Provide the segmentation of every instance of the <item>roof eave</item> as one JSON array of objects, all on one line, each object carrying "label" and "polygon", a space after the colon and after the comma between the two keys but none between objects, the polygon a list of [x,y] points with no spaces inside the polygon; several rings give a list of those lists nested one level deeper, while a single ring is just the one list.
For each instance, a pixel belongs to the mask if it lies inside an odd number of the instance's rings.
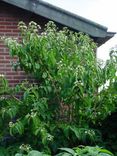
[{"label": "roof eave", "polygon": [[[3,0],[1,1],[6,2],[8,3],[16,6],[23,9],[27,10],[36,14],[44,17],[50,20],[52,20],[63,25],[64,25],[77,31],[83,32],[89,35],[94,38],[101,39],[102,39],[102,43],[103,42],[106,42],[105,38],[107,38],[109,39],[108,35],[110,35],[110,37],[110,38],[114,36],[115,33],[111,34],[111,36],[107,31],[107,27],[105,27],[101,25],[86,19],[82,17],[67,11],[60,8],[54,6],[46,2],[45,2],[38,0],[25,0],[21,1],[17,0]],[[104,41],[103,40],[104,38]]]},{"label": "roof eave", "polygon": [[107,34],[104,38],[98,37],[99,38],[94,38],[95,42],[99,43],[98,44],[98,48],[100,46],[112,38],[116,33],[117,32],[107,32]]}]

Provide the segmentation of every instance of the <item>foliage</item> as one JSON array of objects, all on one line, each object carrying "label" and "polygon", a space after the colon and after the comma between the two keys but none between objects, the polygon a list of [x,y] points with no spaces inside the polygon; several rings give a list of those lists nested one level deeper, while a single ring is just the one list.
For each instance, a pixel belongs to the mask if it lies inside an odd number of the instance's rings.
[{"label": "foliage", "polygon": [[8,82],[5,78],[3,74],[0,74],[0,95],[4,94],[7,90],[8,92]]},{"label": "foliage", "polygon": [[[77,126],[77,125],[64,124],[60,123],[62,124],[54,125],[55,126],[51,128],[51,133],[54,137],[54,139],[51,145],[52,149],[56,152],[57,148],[60,147],[67,147],[65,146],[69,147],[78,146],[76,145],[82,144],[86,145],[88,144],[93,145],[100,144],[102,140],[101,134],[98,130],[87,127],[83,128]],[[58,138],[59,135],[59,140]]]},{"label": "foliage", "polygon": [[[42,152],[40,152],[36,150],[30,150],[32,149],[29,150],[28,148],[28,151],[25,149],[21,149],[20,153],[15,154],[15,156],[51,156]],[[23,145],[24,147],[25,148],[25,145]]]},{"label": "foliage", "polygon": [[[44,151],[44,150],[49,153],[51,148],[53,152],[56,152],[58,147],[67,146],[65,145],[71,146],[78,144],[82,143],[86,144],[88,143],[92,144],[96,144],[101,138],[100,134],[95,130],[88,128],[81,128],[76,125],[72,125],[65,123],[60,123],[54,120],[50,111],[48,107],[47,102],[48,99],[42,98],[39,97],[38,92],[38,86],[35,85],[35,87],[26,83],[22,83],[24,84],[18,85],[14,88],[15,92],[18,90],[18,91],[22,90],[24,92],[22,98],[23,99],[18,99],[14,96],[14,92],[7,97],[1,99],[1,106],[0,116],[1,114],[0,127],[1,140],[0,143],[1,145],[6,147],[6,149],[9,145],[9,144],[13,146],[14,144],[14,148],[15,149],[11,148],[12,151],[16,149],[19,150],[16,147],[20,146],[23,143],[27,143],[31,145],[31,146]],[[11,152],[9,147],[9,152]],[[59,135],[59,140],[58,138]]]},{"label": "foliage", "polygon": [[[14,39],[8,38],[4,40],[10,50],[11,57],[18,56],[18,61],[14,63],[14,67],[17,69],[18,65],[26,72],[33,74],[37,78],[39,82],[39,95],[42,97],[49,98],[48,102],[49,106],[53,109],[53,113],[58,121],[63,114],[63,118],[69,122],[78,124],[80,126],[91,123],[99,122],[105,118],[110,113],[115,110],[115,103],[113,103],[113,95],[111,90],[105,88],[105,83],[109,80],[109,87],[113,86],[113,81],[115,78],[116,69],[117,65],[117,56],[115,51],[111,52],[110,56],[110,60],[107,61],[103,69],[96,60],[95,53],[96,46],[93,42],[88,36],[81,33],[74,33],[66,28],[63,28],[63,30],[58,30],[56,26],[52,21],[47,24],[44,32],[40,34],[38,32],[39,26],[34,22],[30,22],[27,27],[25,23],[21,22],[19,24],[19,28],[21,32],[22,41],[20,42]],[[103,87],[102,91],[98,92],[98,88]]]},{"label": "foliage", "polygon": [[[57,152],[58,147],[70,147],[77,146],[81,144],[87,145],[95,145],[101,143],[102,140],[100,132],[92,127],[95,125],[100,125],[106,117],[116,110],[117,105],[116,101],[117,97],[115,83],[116,85],[116,80],[117,58],[116,51],[112,51],[110,54],[110,60],[108,60],[103,68],[100,67],[100,63],[96,60],[95,53],[96,46],[92,40],[88,36],[81,33],[75,33],[63,27],[63,30],[59,30],[53,22],[50,22],[46,25],[43,33],[39,33],[39,26],[34,22],[30,22],[28,26],[21,21],[18,26],[21,32],[21,41],[10,38],[3,38],[10,51],[12,57],[17,56],[17,61],[12,63],[15,70],[20,67],[24,71],[33,75],[37,79],[35,84],[31,84],[25,83],[18,85],[14,88],[9,88],[6,79],[0,79],[2,83],[0,91],[3,90],[0,95],[2,96],[6,94],[5,98],[0,98],[0,117],[1,115],[0,124],[0,145],[7,148],[14,145],[14,149],[12,151],[17,147],[23,144],[30,145],[34,149],[40,149],[40,151],[45,151],[50,154]],[[22,96],[19,100],[16,95],[18,92],[22,92]],[[108,81],[108,87],[105,85]],[[84,147],[80,150],[83,151]]]},{"label": "foliage", "polygon": [[72,149],[68,148],[60,148],[60,150],[64,151],[60,153],[55,156],[114,156],[111,152],[105,149],[100,148],[96,146],[97,147],[86,146],[84,147],[77,147]]},{"label": "foliage", "polygon": [[[105,149],[101,148],[100,148],[97,146],[93,147],[89,146],[78,146],[80,147],[71,148],[73,149],[69,148],[61,148],[58,150],[62,151],[55,155],[56,156],[114,156],[111,152]],[[29,145],[22,145],[20,148],[20,149],[19,153],[16,153],[15,156],[52,156],[49,154],[45,154],[47,153],[36,151],[38,150],[32,150]],[[2,148],[0,148],[0,152],[1,156],[11,156],[6,149]],[[14,156],[14,155],[15,154],[11,155]]]},{"label": "foliage", "polygon": [[[48,110],[47,99],[45,98],[39,98],[37,93],[37,89],[36,85],[35,87],[30,86],[28,90],[27,86],[25,89],[25,83],[18,86],[16,86],[15,91],[18,89],[24,91],[24,92],[23,96],[21,100],[12,95],[2,98],[1,97],[0,104],[1,102],[0,109],[0,113],[1,117],[0,122],[0,128],[1,142],[0,140],[1,145],[7,146],[8,144],[12,143],[18,143],[19,145],[23,143],[23,142],[27,142],[31,144],[33,147],[36,143],[39,146],[44,147],[43,149],[47,147],[48,148],[47,144],[53,140],[53,136],[50,135],[47,130],[50,121],[50,115]],[[32,139],[33,137],[34,141]]]},{"label": "foliage", "polygon": [[110,115],[112,116],[110,116],[104,120],[102,126],[101,125],[100,130],[102,134],[104,143],[106,148],[107,148],[112,151],[116,156],[117,154],[117,123],[116,125],[117,117],[117,112],[114,113]]},{"label": "foliage", "polygon": [[116,77],[115,77],[113,85],[109,86],[108,89],[108,94],[111,90],[111,92],[113,96],[113,106],[114,104],[116,108],[112,114],[111,112],[109,116],[107,116],[107,118],[103,120],[102,125],[99,129],[102,134],[103,142],[104,146],[110,150],[116,155],[117,155],[117,123],[116,125],[117,117],[117,71],[116,73]]}]

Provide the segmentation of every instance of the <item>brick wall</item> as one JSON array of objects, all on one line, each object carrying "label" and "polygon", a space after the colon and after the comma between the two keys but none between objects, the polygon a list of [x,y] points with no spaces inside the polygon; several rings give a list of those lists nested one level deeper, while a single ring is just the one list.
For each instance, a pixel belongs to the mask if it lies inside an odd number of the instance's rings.
[{"label": "brick wall", "polygon": [[[42,28],[44,24],[48,22],[47,19],[45,19],[41,17],[31,13],[31,12],[26,11],[2,2],[0,2],[0,36],[8,36],[18,38],[19,36],[19,30],[17,29],[17,25],[19,21],[23,21],[27,23],[31,21],[34,21],[41,25]],[[17,72],[12,69],[11,63],[11,59],[9,55],[9,51],[6,47],[1,41],[0,44],[0,74],[4,74],[8,80],[11,86],[17,85],[16,84],[21,82],[21,81],[26,79],[30,79],[30,76],[27,76],[24,72],[19,70]]]}]

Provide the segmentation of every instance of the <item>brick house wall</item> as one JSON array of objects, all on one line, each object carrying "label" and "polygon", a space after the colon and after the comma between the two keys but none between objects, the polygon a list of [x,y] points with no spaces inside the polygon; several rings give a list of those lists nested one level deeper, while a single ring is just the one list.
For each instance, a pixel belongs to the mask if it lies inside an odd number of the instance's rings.
[{"label": "brick house wall", "polygon": [[[40,16],[38,16],[30,12],[23,10],[11,5],[1,2],[0,3],[0,36],[5,36],[19,38],[20,36],[19,31],[17,28],[18,23],[19,21],[23,21],[27,23],[31,22],[29,21],[34,21],[41,25],[42,28],[48,21],[48,20]],[[7,47],[2,43],[4,42],[0,42],[0,74],[4,74],[8,80],[11,87],[19,83],[23,80],[28,79],[30,79],[30,76],[27,76],[24,72],[19,70],[20,71],[14,71],[12,68],[10,55],[9,57],[9,51]]]}]

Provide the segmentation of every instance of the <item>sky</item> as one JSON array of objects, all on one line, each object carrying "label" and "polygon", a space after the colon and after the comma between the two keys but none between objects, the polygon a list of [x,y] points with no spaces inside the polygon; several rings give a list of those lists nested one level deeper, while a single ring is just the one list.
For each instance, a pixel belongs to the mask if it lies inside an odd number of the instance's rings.
[{"label": "sky", "polygon": [[[117,0],[42,0],[64,9],[81,16],[93,21],[107,27],[108,29],[108,31],[115,32],[117,32]],[[114,37],[100,47],[98,48],[97,53],[97,57],[100,59],[104,60],[104,61],[109,58],[109,53],[110,49],[116,46],[117,44],[117,35],[114,36]]]}]

